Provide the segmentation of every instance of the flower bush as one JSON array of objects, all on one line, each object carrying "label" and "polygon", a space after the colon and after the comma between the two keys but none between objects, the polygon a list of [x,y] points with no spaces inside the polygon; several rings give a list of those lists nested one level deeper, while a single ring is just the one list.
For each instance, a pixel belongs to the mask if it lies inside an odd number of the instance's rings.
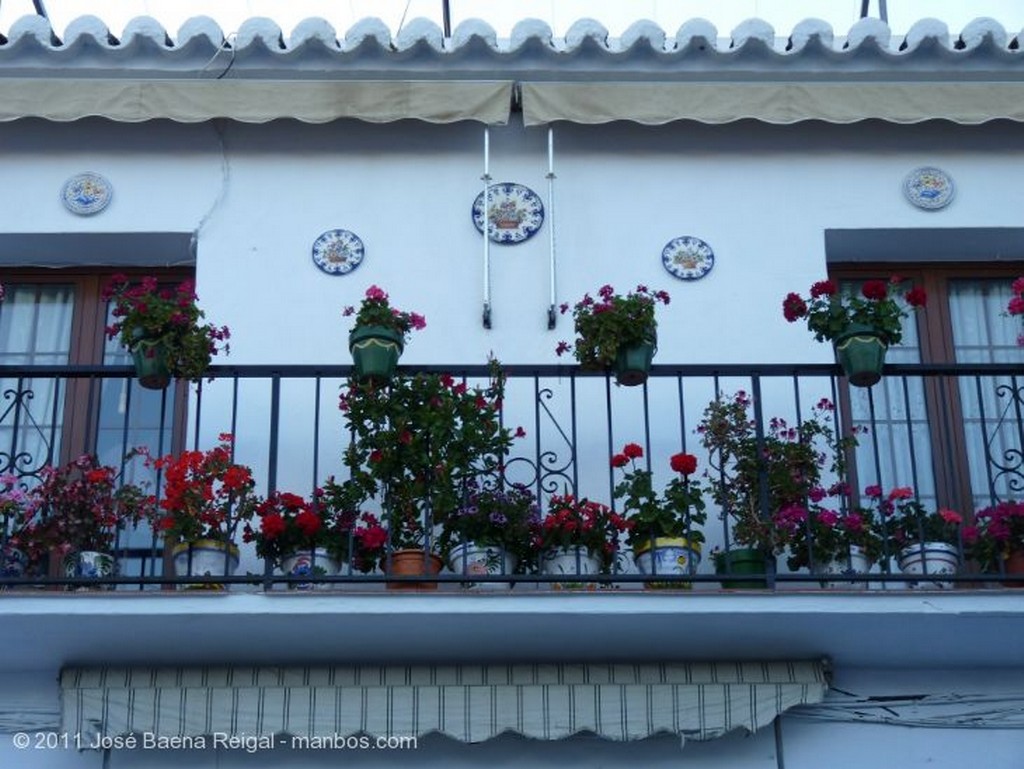
[{"label": "flower bush", "polygon": [[218,437],[220,444],[207,451],[187,451],[147,460],[148,465],[163,473],[164,484],[163,495],[154,514],[154,528],[171,541],[190,543],[202,539],[232,542],[238,525],[253,518],[259,500],[254,492],[255,486],[251,468],[233,462],[233,435],[224,433]]},{"label": "flower bush", "polygon": [[425,318],[417,313],[402,311],[390,306],[388,294],[376,285],[371,285],[367,290],[357,312],[355,308],[351,306],[344,307],[343,316],[347,317],[355,314],[355,320],[354,327],[377,326],[383,327],[398,333],[407,340],[409,333],[413,330],[420,330],[426,327]]},{"label": "flower bush", "polygon": [[602,560],[602,570],[608,571],[620,550],[620,535],[629,530],[630,524],[624,517],[614,512],[606,505],[566,493],[550,497],[547,514],[542,521],[536,541],[537,549],[542,552],[551,549],[581,547]]},{"label": "flower bush", "polygon": [[434,527],[441,524],[461,506],[467,485],[482,478],[498,478],[513,440],[526,434],[521,427],[514,431],[501,425],[500,412],[505,380],[497,361],[491,361],[491,377],[486,386],[472,387],[448,374],[423,374],[394,378],[386,389],[351,379],[341,394],[340,409],[346,414],[353,435],[344,455],[357,505],[372,497],[379,500],[394,548],[433,546]]},{"label": "flower bush", "polygon": [[706,514],[702,488],[699,482],[690,478],[696,471],[698,463],[695,455],[678,453],[669,458],[669,465],[677,475],[666,484],[663,497],[653,490],[652,471],[637,467],[637,460],[644,456],[643,448],[637,443],[626,443],[622,450],[611,458],[611,467],[623,470],[622,480],[613,488],[613,498],[623,500],[623,512],[630,526],[626,539],[634,549],[656,538],[663,537],[686,537],[692,545],[705,542],[703,533],[698,527],[706,522]]},{"label": "flower bush", "polygon": [[165,347],[169,372],[172,376],[198,381],[210,366],[214,356],[220,352],[229,353],[230,330],[225,326],[219,327],[202,322],[206,314],[197,305],[198,298],[192,281],[186,281],[173,288],[161,287],[155,277],[149,276],[134,284],[126,276],[119,274],[112,277],[103,290],[102,298],[113,303],[112,315],[115,321],[105,329],[109,339],[119,338],[124,348],[134,352],[141,342],[159,340]]},{"label": "flower bush", "polygon": [[791,537],[787,529],[781,528],[774,515],[785,508],[804,505],[824,487],[828,497],[845,493],[845,453],[857,445],[855,431],[841,436],[836,433],[834,404],[824,397],[796,426],[779,417],[772,417],[760,438],[751,411],[754,402],[746,392],[739,391],[731,397],[721,396],[708,404],[697,430],[702,444],[709,452],[709,470],[705,473],[711,484],[711,497],[730,521],[734,543],[778,555]]},{"label": "flower bush", "polygon": [[483,487],[473,478],[466,483],[467,493],[463,504],[445,519],[441,536],[441,549],[446,561],[452,548],[458,545],[472,542],[478,545],[491,545],[501,547],[516,557],[521,568],[534,563],[536,559],[535,541],[540,527],[540,510],[535,496],[526,486],[519,484],[500,485],[496,487]]},{"label": "flower bush", "polygon": [[330,522],[330,535],[325,545],[339,561],[349,563],[353,570],[365,573],[372,572],[385,556],[388,542],[388,532],[376,515],[360,509],[362,494],[354,484],[347,482],[339,483],[332,477],[314,491],[314,506],[323,513]]},{"label": "flower bush", "polygon": [[976,561],[983,570],[997,571],[1001,561],[1016,551],[1024,550],[1024,503],[1016,501],[1008,501],[976,511],[974,524],[963,527],[962,531],[964,544],[969,556]]},{"label": "flower bush", "polygon": [[[1012,282],[1011,289],[1013,295],[1008,302],[1005,313],[1009,316],[1019,316],[1024,315],[1024,277],[1019,277]],[[1024,346],[1024,334],[1018,334],[1017,341],[1018,345]],[[1,300],[3,295],[0,295]]]},{"label": "flower bush", "polygon": [[925,306],[927,299],[926,291],[920,287],[912,287],[904,293],[902,287],[903,279],[894,275],[889,281],[869,280],[864,283],[859,294],[840,294],[837,284],[831,280],[818,281],[811,287],[809,298],[805,299],[795,292],[789,293],[783,302],[783,315],[789,323],[804,319],[817,341],[833,341],[848,330],[853,323],[869,327],[877,333],[887,346],[898,344],[902,338],[902,320],[908,316],[906,305],[915,310]]},{"label": "flower bush", "polygon": [[[576,337],[573,345],[563,341],[558,344],[556,352],[559,356],[571,350],[579,364],[585,368],[600,369],[610,367],[615,361],[619,347],[637,345],[655,341],[656,327],[655,310],[658,303],[668,304],[671,296],[665,291],[653,291],[642,285],[624,296],[616,293],[612,286],[605,285],[599,288],[597,301],[588,294],[572,307]],[[561,314],[568,312],[570,306],[566,303],[560,306]]]},{"label": "flower bush", "polygon": [[41,522],[39,506],[32,504],[29,494],[25,490],[22,479],[12,473],[0,474],[0,545],[4,547],[23,552],[29,570],[42,564],[47,557],[48,547]]},{"label": "flower bush", "polygon": [[92,551],[108,553],[113,550],[118,531],[137,524],[155,510],[155,499],[138,485],[120,482],[119,473],[112,467],[102,465],[94,454],[85,454],[61,467],[47,466],[40,471],[40,483],[27,492],[26,514],[31,517],[38,515],[23,535],[31,538],[37,546],[43,547],[62,558],[73,552]]},{"label": "flower bush", "polygon": [[917,498],[912,487],[895,487],[886,495],[878,484],[865,487],[864,494],[877,511],[876,525],[879,536],[892,542],[898,550],[917,543],[930,542],[942,542],[956,546],[960,541],[960,530],[964,519],[958,512],[942,507],[930,513]]},{"label": "flower bush", "polygon": [[844,563],[849,557],[852,547],[861,548],[869,563],[873,563],[880,557],[883,546],[875,525],[875,516],[870,509],[845,510],[825,507],[820,504],[827,496],[839,496],[838,492],[830,495],[824,489],[816,488],[811,491],[808,504],[793,504],[780,509],[773,517],[774,524],[781,533],[781,539],[788,548],[787,565],[795,571],[805,566],[815,571],[832,562]]}]

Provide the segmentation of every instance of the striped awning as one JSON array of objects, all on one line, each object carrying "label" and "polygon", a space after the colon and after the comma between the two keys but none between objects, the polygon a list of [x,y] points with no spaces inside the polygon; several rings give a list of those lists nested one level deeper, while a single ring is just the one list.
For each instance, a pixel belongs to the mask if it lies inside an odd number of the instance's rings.
[{"label": "striped awning", "polygon": [[435,731],[464,742],[480,742],[509,731],[537,739],[553,740],[590,732],[612,740],[633,740],[667,732],[685,739],[708,740],[738,729],[755,731],[789,708],[822,701],[827,685],[822,663],[815,662],[740,663],[527,665],[132,668],[70,668],[62,671],[62,730],[88,735],[150,734],[159,736],[248,735],[290,735],[333,739],[362,733],[378,737],[419,737]]}]

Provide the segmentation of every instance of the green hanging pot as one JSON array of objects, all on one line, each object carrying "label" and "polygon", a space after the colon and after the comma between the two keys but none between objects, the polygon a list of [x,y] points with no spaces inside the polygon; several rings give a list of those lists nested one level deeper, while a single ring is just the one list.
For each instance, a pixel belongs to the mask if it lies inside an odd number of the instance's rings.
[{"label": "green hanging pot", "polygon": [[647,380],[654,356],[656,352],[656,336],[653,329],[645,340],[639,344],[619,346],[613,368],[617,384],[625,386],[635,386],[643,384]]},{"label": "green hanging pot", "polygon": [[880,381],[888,347],[881,335],[870,326],[851,324],[845,332],[836,337],[833,342],[837,360],[851,384],[858,387],[870,387]]},{"label": "green hanging pot", "polygon": [[169,362],[169,356],[166,344],[163,339],[148,339],[142,338],[133,343],[132,354],[138,381],[142,387],[155,390],[162,390],[167,388],[171,380]]},{"label": "green hanging pot", "polygon": [[349,348],[352,355],[356,378],[366,380],[387,381],[394,375],[397,364],[404,348],[404,337],[400,332],[381,326],[364,326],[353,329],[349,336]]}]

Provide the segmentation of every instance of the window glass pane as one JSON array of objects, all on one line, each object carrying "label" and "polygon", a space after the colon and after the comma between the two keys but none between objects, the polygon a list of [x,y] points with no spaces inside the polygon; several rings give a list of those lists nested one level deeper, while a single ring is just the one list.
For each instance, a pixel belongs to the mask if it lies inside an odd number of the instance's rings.
[{"label": "window glass pane", "polygon": [[[71,285],[33,284],[6,284],[6,297],[0,305],[0,363],[7,365],[63,365],[69,362],[74,289]],[[0,469],[30,475],[59,456],[61,433],[62,403],[66,381],[52,378],[29,378],[5,377],[0,380]]]},{"label": "window glass pane", "polygon": [[[1024,486],[1024,458],[1021,453],[1024,403],[1024,379],[1017,377],[960,377],[960,394],[971,486],[975,507],[983,507],[999,499],[1019,497]],[[972,280],[951,280],[949,288],[950,312],[956,361],[960,363],[1024,363],[1024,348],[1016,343],[1021,330],[1020,318],[1005,316],[1005,309],[1011,296],[1010,280]]]},{"label": "window glass pane", "polygon": [[[923,378],[886,376],[872,388],[850,388],[851,412],[855,426],[867,428],[867,432],[858,436],[859,444],[856,454],[857,472],[861,493],[866,485],[879,484],[887,492],[895,486],[911,486],[925,505],[935,506],[936,488],[931,447],[931,433],[928,421]],[[886,363],[917,363],[921,361],[920,343],[914,313],[910,312],[904,322],[901,344],[888,348]],[[849,285],[844,282],[844,290],[860,290],[860,283]]]}]

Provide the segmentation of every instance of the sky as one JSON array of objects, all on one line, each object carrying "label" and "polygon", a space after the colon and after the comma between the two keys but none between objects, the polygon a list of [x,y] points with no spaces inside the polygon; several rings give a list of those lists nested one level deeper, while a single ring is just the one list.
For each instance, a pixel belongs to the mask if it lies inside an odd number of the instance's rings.
[{"label": "sky", "polygon": [[[603,23],[612,36],[618,36],[633,22],[644,18],[657,22],[671,37],[685,21],[701,17],[713,23],[724,38],[740,23],[749,18],[761,18],[772,24],[778,37],[787,37],[798,22],[806,18],[819,18],[831,24],[837,36],[844,36],[860,16],[861,0],[507,0],[450,0],[453,28],[470,17],[487,20],[501,37],[508,37],[516,22],[527,17],[546,20],[556,36],[562,36],[576,19],[593,18]],[[441,0],[43,0],[55,33],[62,38],[69,23],[83,14],[100,17],[115,37],[120,37],[126,23],[135,16],[152,16],[175,38],[184,20],[202,14],[217,21],[225,35],[231,35],[249,17],[271,17],[288,37],[299,22],[312,16],[328,20],[341,38],[354,23],[366,17],[380,17],[394,33],[404,23],[418,17],[430,18],[442,27]],[[886,4],[888,24],[895,35],[904,35],[913,23],[924,18],[940,18],[954,35],[976,17],[990,17],[1001,23],[1011,37],[1024,29],[1024,0],[869,0],[869,15],[878,17],[881,3]],[[34,13],[32,0],[0,0],[0,33],[6,34],[16,19]]]}]

